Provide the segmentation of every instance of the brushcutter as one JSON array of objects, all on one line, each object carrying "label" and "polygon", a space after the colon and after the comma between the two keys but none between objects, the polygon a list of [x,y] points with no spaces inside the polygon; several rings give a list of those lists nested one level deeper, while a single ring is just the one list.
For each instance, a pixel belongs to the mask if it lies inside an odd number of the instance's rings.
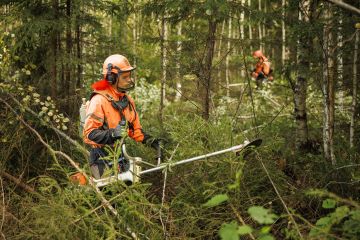
[{"label": "brushcutter", "polygon": [[[139,182],[141,176],[147,174],[154,172],[160,171],[168,167],[170,164],[160,164],[161,160],[158,157],[158,165],[156,166],[151,164],[144,161],[139,157],[132,157],[127,153],[125,143],[122,146],[122,151],[126,160],[128,161],[127,170],[128,171],[120,172],[116,175],[111,176],[98,179],[93,178],[89,179],[98,187],[102,187],[118,181],[123,181],[125,184],[130,185],[135,182]],[[243,151],[245,156],[252,148],[260,146],[262,142],[262,139],[256,139],[251,141],[246,141],[242,144],[234,146],[229,148],[206,154],[178,161],[171,164],[171,168],[172,167],[196,161],[206,159],[229,152],[234,152],[237,156]],[[151,168],[142,171],[140,165],[146,165]]]}]

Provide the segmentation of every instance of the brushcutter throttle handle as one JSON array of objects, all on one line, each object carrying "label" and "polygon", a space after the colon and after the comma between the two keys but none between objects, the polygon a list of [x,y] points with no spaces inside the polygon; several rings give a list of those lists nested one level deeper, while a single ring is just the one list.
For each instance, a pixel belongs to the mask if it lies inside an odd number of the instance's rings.
[{"label": "brushcutter throttle handle", "polygon": [[160,162],[163,156],[163,149],[164,145],[162,140],[161,139],[157,139],[156,154],[156,159],[160,160]]}]

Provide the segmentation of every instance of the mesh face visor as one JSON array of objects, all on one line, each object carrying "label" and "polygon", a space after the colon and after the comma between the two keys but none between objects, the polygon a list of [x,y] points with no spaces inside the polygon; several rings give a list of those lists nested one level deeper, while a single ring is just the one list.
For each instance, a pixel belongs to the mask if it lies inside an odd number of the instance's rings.
[{"label": "mesh face visor", "polygon": [[124,91],[128,91],[134,89],[135,85],[136,78],[136,74],[135,69],[134,70],[128,71],[119,71],[117,75],[118,78],[120,78],[121,74],[126,73],[130,73],[129,78],[132,80],[128,82],[125,82],[127,83],[123,86],[121,87],[117,87],[121,90]]}]

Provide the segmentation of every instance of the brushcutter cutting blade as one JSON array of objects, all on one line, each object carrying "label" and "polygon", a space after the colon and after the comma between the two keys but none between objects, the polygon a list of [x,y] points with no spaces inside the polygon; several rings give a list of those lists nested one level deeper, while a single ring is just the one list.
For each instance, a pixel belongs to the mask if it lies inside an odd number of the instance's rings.
[{"label": "brushcutter cutting blade", "polygon": [[244,141],[244,146],[237,151],[235,152],[238,157],[242,151],[243,153],[244,151],[243,156],[244,156],[248,155],[250,152],[252,148],[254,148],[259,147],[262,143],[262,139],[258,138],[258,139],[253,140],[249,142]]}]

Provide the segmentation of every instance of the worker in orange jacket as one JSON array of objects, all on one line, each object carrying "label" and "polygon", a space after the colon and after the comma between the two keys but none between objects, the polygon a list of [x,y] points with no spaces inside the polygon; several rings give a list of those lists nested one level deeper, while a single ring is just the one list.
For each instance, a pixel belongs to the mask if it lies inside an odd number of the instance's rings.
[{"label": "worker in orange jacket", "polygon": [[253,52],[253,58],[258,60],[252,73],[252,77],[257,80],[256,81],[257,86],[259,87],[263,81],[273,81],[272,70],[270,67],[270,62],[264,55],[260,50],[257,50]]},{"label": "worker in orange jacket", "polygon": [[116,141],[127,135],[136,141],[146,144],[156,149],[161,154],[160,140],[156,139],[145,133],[142,129],[133,99],[126,93],[135,87],[135,83],[132,74],[135,68],[131,66],[127,58],[121,55],[117,54],[109,56],[104,62],[103,67],[103,79],[97,82],[92,85],[93,92],[87,105],[86,112],[86,118],[84,126],[83,135],[84,142],[91,146],[90,157],[90,166],[92,174],[97,179],[101,177],[106,167],[106,163],[102,158],[107,155],[103,148],[106,144],[112,146]]}]

